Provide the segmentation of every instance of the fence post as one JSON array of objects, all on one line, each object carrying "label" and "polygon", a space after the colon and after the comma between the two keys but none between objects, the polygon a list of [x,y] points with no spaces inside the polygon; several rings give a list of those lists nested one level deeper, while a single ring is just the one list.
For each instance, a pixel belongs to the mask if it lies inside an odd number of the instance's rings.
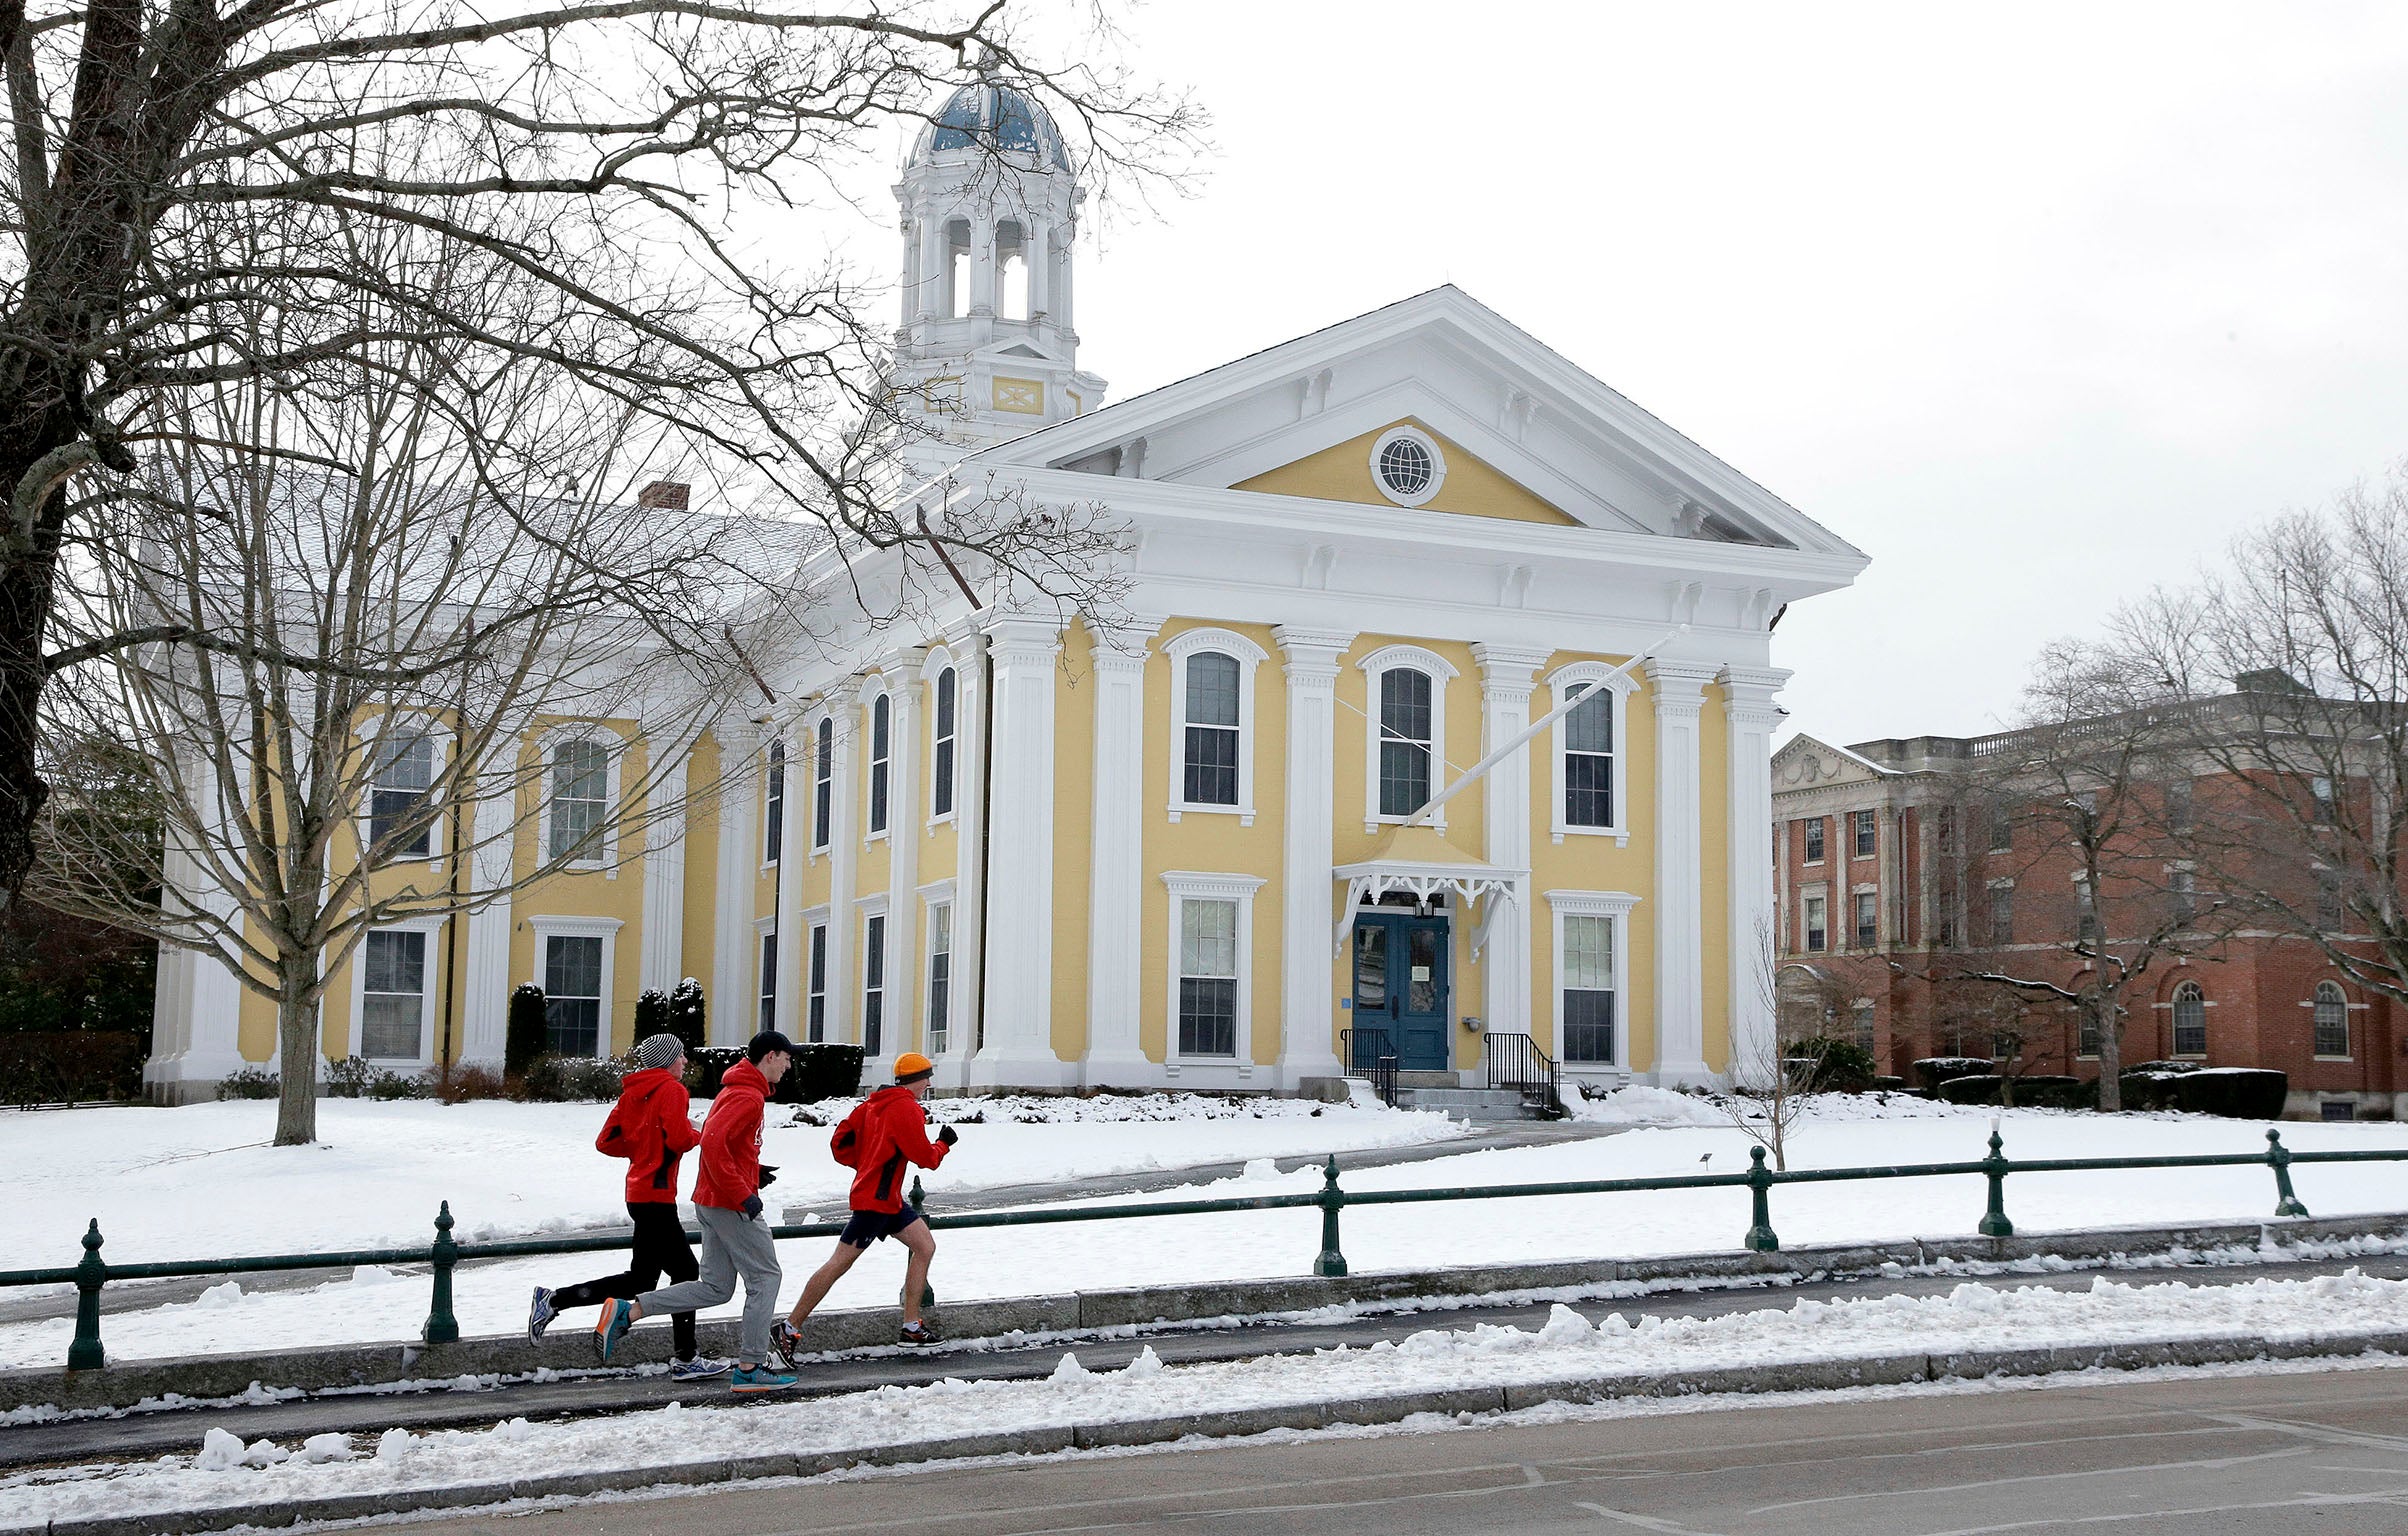
[{"label": "fence post", "polygon": [[1339,1213],[1345,1199],[1339,1187],[1339,1169],[1334,1154],[1328,1157],[1325,1167],[1325,1185],[1318,1198],[1323,1214],[1321,1251],[1316,1260],[1314,1274],[1323,1277],[1342,1277],[1348,1274],[1348,1266],[1340,1248]]},{"label": "fence post", "polygon": [[1760,1252],[1774,1252],[1779,1250],[1779,1241],[1769,1222],[1768,1192],[1774,1177],[1766,1165],[1766,1151],[1761,1145],[1750,1148],[1751,1165],[1747,1178],[1752,1194],[1752,1225],[1745,1239],[1745,1247]]},{"label": "fence post", "polygon": [[1987,1210],[1977,1229],[1984,1237],[2001,1238],[2013,1236],[2014,1228],[2003,1209],[2003,1185],[2010,1166],[2003,1154],[2003,1143],[1999,1130],[1999,1119],[1992,1117],[1988,1156],[1983,1160],[1988,1186]]},{"label": "fence post", "polygon": [[[921,1176],[915,1175],[909,1191],[908,1202],[912,1209],[925,1212],[925,1198]],[[923,1309],[934,1308],[936,1301],[932,1285],[924,1282],[920,1305]],[[908,1305],[907,1282],[898,1291],[898,1305]]]},{"label": "fence post", "polygon": [[446,1199],[441,1204],[435,1223],[436,1235],[431,1251],[433,1287],[431,1308],[423,1330],[423,1339],[430,1345],[458,1342],[460,1331],[453,1309],[452,1282],[458,1249],[450,1234],[455,1224]]},{"label": "fence post", "polygon": [[99,1255],[104,1240],[94,1217],[81,1241],[85,1253],[75,1269],[78,1303],[75,1329],[67,1360],[69,1370],[98,1369],[106,1363],[100,1334],[100,1294],[107,1277],[107,1266]]},{"label": "fence post", "polygon": [[2279,1217],[2306,1217],[2310,1214],[2302,1202],[2296,1197],[2288,1170],[2292,1156],[2283,1145],[2277,1129],[2269,1128],[2266,1134],[2269,1145],[2267,1159],[2275,1174],[2278,1193],[2278,1206],[2275,1214]]}]

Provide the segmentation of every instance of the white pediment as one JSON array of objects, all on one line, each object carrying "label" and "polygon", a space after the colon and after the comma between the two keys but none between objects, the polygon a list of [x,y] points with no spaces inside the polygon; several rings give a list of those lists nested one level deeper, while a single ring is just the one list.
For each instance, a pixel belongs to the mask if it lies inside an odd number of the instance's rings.
[{"label": "white pediment", "polygon": [[1800,733],[1775,752],[1772,763],[1772,782],[1775,793],[1823,786],[1871,782],[1891,773],[1857,754]]}]

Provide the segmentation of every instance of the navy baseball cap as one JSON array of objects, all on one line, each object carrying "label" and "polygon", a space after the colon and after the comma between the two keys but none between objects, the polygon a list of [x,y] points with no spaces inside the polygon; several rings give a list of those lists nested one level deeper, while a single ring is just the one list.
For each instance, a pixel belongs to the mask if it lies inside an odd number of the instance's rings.
[{"label": "navy baseball cap", "polygon": [[773,1030],[765,1030],[752,1037],[746,1048],[747,1058],[756,1065],[769,1054],[776,1053],[793,1054],[794,1044],[780,1032]]}]

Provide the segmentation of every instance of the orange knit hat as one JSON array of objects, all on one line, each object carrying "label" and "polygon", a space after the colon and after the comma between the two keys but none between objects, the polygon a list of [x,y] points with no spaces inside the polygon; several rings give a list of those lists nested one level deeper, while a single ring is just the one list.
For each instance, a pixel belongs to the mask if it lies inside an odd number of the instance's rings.
[{"label": "orange knit hat", "polygon": [[934,1063],[926,1056],[917,1052],[907,1051],[897,1056],[892,1064],[894,1078],[899,1083],[908,1083],[933,1074]]}]

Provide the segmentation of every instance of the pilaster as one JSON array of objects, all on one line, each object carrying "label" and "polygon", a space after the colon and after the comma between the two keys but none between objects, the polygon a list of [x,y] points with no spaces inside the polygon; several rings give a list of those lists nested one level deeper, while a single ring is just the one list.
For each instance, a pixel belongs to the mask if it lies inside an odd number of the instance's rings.
[{"label": "pilaster", "polygon": [[712,982],[706,1005],[708,1039],[715,1046],[736,1046],[749,1037],[758,1010],[757,976],[758,948],[754,925],[759,856],[756,767],[761,737],[751,723],[738,721],[717,728],[719,779],[718,854],[715,880]]},{"label": "pilaster", "polygon": [[1283,654],[1287,704],[1287,755],[1284,793],[1281,1000],[1282,1037],[1276,1084],[1291,1092],[1306,1078],[1343,1076],[1345,1069],[1334,1050],[1335,981],[1329,934],[1335,913],[1334,854],[1335,797],[1334,686],[1341,660],[1355,634],[1282,625],[1273,632]]},{"label": "pilaster", "polygon": [[[1486,1026],[1492,1031],[1540,1033],[1533,1003],[1530,879],[1526,875],[1516,882],[1513,898],[1489,917],[1484,969]],[[1472,647],[1482,675],[1483,755],[1528,728],[1535,675],[1551,654],[1550,650],[1480,643]],[[1530,866],[1531,746],[1527,743],[1490,771],[1483,781],[1487,859],[1496,866],[1527,871]],[[1560,1058],[1560,1043],[1549,1039],[1544,1048]]]},{"label": "pilaster", "polygon": [[[245,1065],[239,1049],[240,981],[212,952],[160,945],[154,992],[154,1043],[143,1073],[147,1093],[159,1101],[178,1104],[210,1096],[216,1082]],[[218,887],[184,833],[171,827],[163,855],[163,880],[194,907],[233,921],[236,904]],[[184,768],[197,805],[211,807],[211,818],[223,825],[213,764],[196,756]]]},{"label": "pilaster", "polygon": [[1052,1044],[1052,970],[1055,688],[1060,631],[1058,623],[1038,617],[1003,616],[987,624],[993,688],[989,765],[992,825],[989,829],[982,1044],[969,1066],[971,1086],[1062,1087],[1067,1079]]},{"label": "pilaster", "polygon": [[774,1027],[791,1040],[800,1040],[804,1033],[804,976],[805,936],[801,919],[803,875],[807,867],[808,815],[809,797],[809,764],[804,732],[799,728],[797,715],[789,709],[781,712],[774,725],[774,734],[785,743],[779,857],[774,883],[775,983]]},{"label": "pilaster", "polygon": [[649,797],[664,806],[658,813],[648,813],[644,823],[646,842],[643,872],[639,988],[671,992],[682,978],[683,953],[686,809],[689,764],[682,746],[676,763],[656,776]]},{"label": "pilaster", "polygon": [[957,668],[957,759],[960,764],[956,805],[956,886],[954,906],[953,1019],[946,1052],[938,1060],[937,1082],[946,1088],[963,1086],[983,1028],[984,885],[987,776],[986,638],[969,620],[948,628],[943,636]]},{"label": "pilaster", "polygon": [[1716,1079],[1703,1056],[1703,925],[1700,721],[1704,688],[1719,670],[1710,664],[1654,660],[1646,669],[1655,708],[1656,744],[1656,1056],[1651,1078],[1661,1086],[1710,1084]]},{"label": "pilaster", "polygon": [[1149,616],[1114,631],[1097,630],[1090,660],[1095,690],[1087,1048],[1080,1070],[1082,1083],[1090,1086],[1143,1082],[1157,1070],[1144,1056],[1140,1041],[1144,892],[1142,888],[1144,697],[1147,641],[1163,621]]},{"label": "pilaster", "polygon": [[882,1084],[891,1080],[890,1065],[894,1054],[922,1048],[925,1024],[916,1005],[923,916],[917,892],[917,858],[923,834],[924,801],[919,778],[923,649],[906,647],[889,654],[882,667],[890,706],[888,826],[889,870],[885,989],[886,1045],[880,1061],[865,1063],[865,1071]]},{"label": "pilaster", "polygon": [[489,799],[476,806],[473,845],[468,853],[471,890],[478,892],[505,892],[469,914],[462,982],[462,1033],[457,1049],[461,1064],[477,1063],[499,1069],[506,1059],[508,997],[512,988],[508,969],[514,905],[508,893],[515,854],[514,809],[507,800]]},{"label": "pilaster", "polygon": [[1779,1059],[1772,975],[1780,949],[1773,877],[1771,735],[1783,716],[1772,699],[1791,674],[1783,669],[1725,668],[1728,807],[1728,897],[1729,901],[1731,1076],[1739,1086],[1767,1087]]},{"label": "pilaster", "polygon": [[[826,954],[828,969],[825,1009],[825,1037],[828,1041],[858,1043],[859,966],[853,952],[858,945],[859,916],[855,909],[862,796],[859,684],[849,679],[821,700],[832,721],[831,800],[828,851],[830,866]],[[781,1017],[787,1017],[786,998],[793,997],[792,1019],[804,1021],[809,979],[803,974],[807,940],[798,897],[793,920],[793,965],[781,960],[781,975],[794,978],[790,993],[781,982]],[[813,834],[799,829],[810,821],[807,814],[797,819],[790,808],[788,842],[802,853]],[[800,804],[812,804],[809,771],[805,774]],[[790,949],[782,931],[780,957]],[[819,709],[812,709],[803,718],[816,719]],[[795,1030],[785,1030],[791,1038],[803,1038]],[[798,802],[790,788],[789,807]]]}]

